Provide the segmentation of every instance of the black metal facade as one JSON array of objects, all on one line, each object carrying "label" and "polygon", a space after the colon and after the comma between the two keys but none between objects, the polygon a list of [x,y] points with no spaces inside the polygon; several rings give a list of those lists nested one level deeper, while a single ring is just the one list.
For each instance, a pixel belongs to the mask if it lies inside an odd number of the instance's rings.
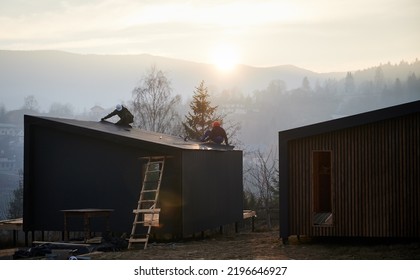
[{"label": "black metal facade", "polygon": [[[145,156],[167,156],[159,200],[161,211],[159,217],[161,226],[154,231],[158,233],[185,236],[201,231],[242,220],[242,152],[238,150],[215,149],[184,141],[180,138],[132,129],[128,131],[111,124],[29,116],[25,116],[24,173],[24,223],[23,227],[25,231],[63,231],[63,213],[59,210],[87,208],[115,209],[111,217],[111,230],[117,232],[130,232],[134,216],[132,210],[136,208],[141,188]],[[82,230],[81,221],[73,221],[70,225],[70,230]],[[92,226],[100,229],[101,221],[95,221]]]}]

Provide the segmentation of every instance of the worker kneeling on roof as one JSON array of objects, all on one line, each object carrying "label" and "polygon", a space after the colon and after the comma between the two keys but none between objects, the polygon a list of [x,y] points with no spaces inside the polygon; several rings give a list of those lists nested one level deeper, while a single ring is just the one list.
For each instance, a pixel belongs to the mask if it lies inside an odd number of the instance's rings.
[{"label": "worker kneeling on roof", "polygon": [[211,130],[207,130],[200,140],[203,142],[210,141],[214,142],[218,144],[222,144],[224,140],[226,145],[229,145],[227,136],[226,131],[222,128],[220,123],[219,121],[215,121],[212,125],[212,129]]},{"label": "worker kneeling on roof", "polygon": [[101,119],[101,121],[103,121],[116,115],[118,115],[120,119],[116,124],[117,125],[126,126],[130,126],[130,123],[133,123],[134,119],[134,117],[130,111],[127,108],[120,104],[117,104],[115,110],[106,116]]}]

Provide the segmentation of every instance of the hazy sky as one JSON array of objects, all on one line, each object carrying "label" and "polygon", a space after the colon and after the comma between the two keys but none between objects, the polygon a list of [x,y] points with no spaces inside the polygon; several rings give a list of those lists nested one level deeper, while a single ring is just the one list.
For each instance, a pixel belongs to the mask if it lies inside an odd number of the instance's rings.
[{"label": "hazy sky", "polygon": [[420,0],[328,0],[250,1],[210,0],[188,1],[152,0],[67,0],[0,0],[0,50],[31,50],[46,49],[63,50],[78,53],[111,54],[139,54],[143,53],[208,63],[237,63],[258,66],[269,66],[291,64],[317,72],[350,71],[389,62],[397,63],[403,60],[410,62],[420,57]]}]

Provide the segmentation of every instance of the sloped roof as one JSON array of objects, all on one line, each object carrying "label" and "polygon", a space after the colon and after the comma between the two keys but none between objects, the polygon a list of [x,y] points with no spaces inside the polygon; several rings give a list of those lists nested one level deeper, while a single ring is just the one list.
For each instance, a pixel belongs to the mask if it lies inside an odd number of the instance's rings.
[{"label": "sloped roof", "polygon": [[117,137],[121,139],[136,141],[142,141],[179,149],[188,150],[216,150],[221,151],[232,150],[232,146],[221,145],[208,143],[203,143],[198,141],[186,140],[181,136],[176,136],[165,134],[152,132],[136,128],[130,128],[122,127],[106,121],[99,122],[95,121],[85,121],[73,119],[56,118],[25,115],[25,122],[35,123],[41,125],[45,125],[82,134],[101,134],[107,138]]},{"label": "sloped roof", "polygon": [[288,140],[311,136],[338,130],[362,125],[376,122],[388,119],[395,118],[418,112],[420,112],[420,100],[376,110],[345,117],[318,123],[300,127],[286,130],[279,132],[279,137],[283,140],[288,141]]}]

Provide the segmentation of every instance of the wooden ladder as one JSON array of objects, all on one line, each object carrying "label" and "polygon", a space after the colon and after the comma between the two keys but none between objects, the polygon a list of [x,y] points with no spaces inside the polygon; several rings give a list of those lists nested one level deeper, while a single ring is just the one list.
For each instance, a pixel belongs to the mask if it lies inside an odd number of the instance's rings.
[{"label": "wooden ladder", "polygon": [[[157,206],[158,197],[164,168],[165,160],[165,156],[160,156],[158,157],[148,157],[144,178],[137,206],[137,209],[132,210],[135,216],[130,237],[128,241],[128,249],[131,249],[134,243],[144,243],[144,248],[146,250],[152,226],[158,226],[158,216],[161,210]],[[148,227],[147,232],[142,234],[136,233],[137,225]]]}]

